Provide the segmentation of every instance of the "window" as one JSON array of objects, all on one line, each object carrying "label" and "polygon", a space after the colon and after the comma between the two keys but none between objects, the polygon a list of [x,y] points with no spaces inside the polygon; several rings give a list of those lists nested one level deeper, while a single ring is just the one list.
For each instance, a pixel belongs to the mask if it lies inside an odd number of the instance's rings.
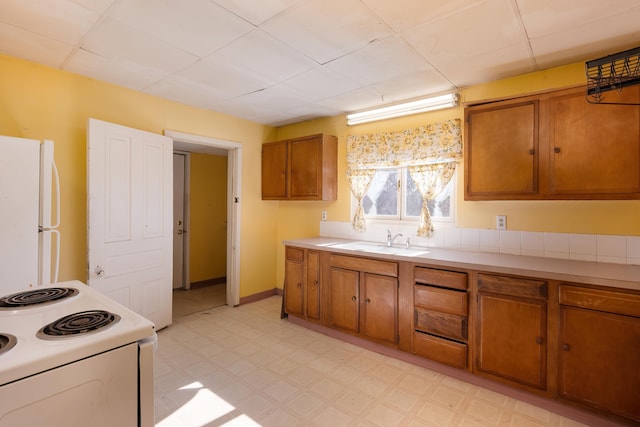
[{"label": "window", "polygon": [[[382,169],[377,170],[362,203],[366,218],[396,220],[419,220],[423,200],[413,180],[406,167]],[[427,206],[433,221],[453,221],[455,179],[451,179],[443,191],[434,199],[429,201]]]}]

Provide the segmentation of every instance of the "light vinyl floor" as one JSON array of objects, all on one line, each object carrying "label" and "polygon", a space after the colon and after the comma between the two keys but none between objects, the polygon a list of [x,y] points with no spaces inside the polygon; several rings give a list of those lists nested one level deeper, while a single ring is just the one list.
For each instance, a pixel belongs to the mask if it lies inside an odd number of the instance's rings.
[{"label": "light vinyl floor", "polygon": [[276,296],[234,308],[223,306],[177,318],[173,325],[159,332],[159,345],[155,357],[155,401],[156,427],[236,426],[271,426],[278,427],[309,426],[412,426],[504,426],[535,427],[542,426],[575,427],[584,425],[570,419],[492,391],[323,335],[280,318],[281,297]]}]

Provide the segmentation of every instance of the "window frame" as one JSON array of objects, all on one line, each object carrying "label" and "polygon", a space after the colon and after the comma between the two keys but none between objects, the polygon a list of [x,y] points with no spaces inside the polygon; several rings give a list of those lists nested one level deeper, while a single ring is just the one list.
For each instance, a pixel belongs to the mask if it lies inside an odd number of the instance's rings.
[{"label": "window frame", "polygon": [[[396,186],[397,196],[397,215],[390,215],[364,214],[365,219],[373,223],[417,224],[420,218],[419,215],[415,216],[406,215],[406,202],[405,204],[407,182],[406,177],[408,168],[405,166],[388,167],[376,168],[376,172],[379,170],[397,170],[399,174],[399,182]],[[431,217],[433,223],[442,226],[455,226],[456,202],[456,192],[458,171],[456,170],[447,186],[450,191],[449,195],[450,199],[450,216],[446,217],[436,216]],[[351,217],[355,216],[355,210],[357,206],[357,200],[351,192]]]}]

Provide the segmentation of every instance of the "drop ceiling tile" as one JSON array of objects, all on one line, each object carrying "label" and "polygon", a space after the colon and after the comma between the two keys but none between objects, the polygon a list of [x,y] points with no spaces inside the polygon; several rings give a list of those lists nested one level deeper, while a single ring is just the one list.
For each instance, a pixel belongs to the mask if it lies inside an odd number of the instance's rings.
[{"label": "drop ceiling tile", "polygon": [[4,23],[0,23],[0,40],[11,40],[11,43],[0,43],[0,53],[18,58],[20,58],[56,68],[61,66],[67,57],[73,51],[73,46],[68,45],[21,29]]},{"label": "drop ceiling tile", "polygon": [[[536,38],[561,32],[576,27],[580,27],[589,30],[597,30],[600,26],[598,22],[614,15],[624,15],[628,12],[637,16],[637,9],[634,13],[632,9],[640,7],[640,0],[615,0],[615,8],[611,2],[600,1],[566,0],[561,1],[553,0],[518,0],[518,7],[529,38]],[[606,25],[607,32],[615,30],[616,26]],[[584,44],[583,40],[575,40],[577,45]],[[589,39],[589,32],[584,35]],[[636,27],[639,25],[636,20]]]},{"label": "drop ceiling tile", "polygon": [[246,72],[255,75],[272,84],[282,81],[312,69],[317,64],[307,57],[289,47],[273,37],[260,30],[256,29],[226,46],[214,54],[217,61],[230,63]]},{"label": "drop ceiling tile", "polygon": [[[453,62],[459,63],[467,58],[496,51],[519,42],[524,45],[525,38],[509,2],[501,0],[488,0],[448,16],[446,20],[440,20],[418,27],[403,34],[404,38],[436,68],[440,70],[445,64]],[[510,61],[506,57],[504,61]]]},{"label": "drop ceiling tile", "polygon": [[257,26],[291,6],[300,1],[298,0],[261,0],[258,2],[254,2],[243,0],[214,0],[219,5],[241,17],[251,23]]},{"label": "drop ceiling tile", "polygon": [[265,79],[243,70],[226,61],[218,60],[214,55],[197,62],[177,73],[179,77],[199,83],[207,86],[213,91],[220,94],[219,98],[227,100],[233,98],[253,92],[261,90],[269,86],[269,82]]},{"label": "drop ceiling tile", "polygon": [[384,20],[386,24],[398,32],[402,32],[406,30],[422,24],[443,18],[462,9],[468,8],[485,0],[449,0],[445,1],[439,0],[363,0],[363,3]]},{"label": "drop ceiling tile", "polygon": [[144,92],[160,97],[193,106],[205,108],[214,102],[228,98],[231,95],[226,91],[218,91],[207,85],[176,75],[171,75],[165,77],[149,86],[144,88]]},{"label": "drop ceiling tile", "polygon": [[326,107],[335,109],[344,113],[351,112],[367,108],[384,103],[382,95],[369,88],[360,88],[353,91],[344,93],[315,102]]},{"label": "drop ceiling tile", "polygon": [[76,3],[86,8],[94,11],[102,15],[116,0],[72,0]]},{"label": "drop ceiling tile", "polygon": [[88,51],[81,49],[73,53],[63,68],[67,71],[86,76],[90,76],[94,79],[107,82],[136,90],[140,90],[164,77],[166,73],[153,67],[149,67],[142,64],[130,61],[120,61],[114,58],[104,57]]},{"label": "drop ceiling tile", "polygon": [[365,47],[328,63],[326,67],[364,85],[372,84],[422,70],[433,70],[432,66],[403,40],[398,37],[393,37],[371,43]]},{"label": "drop ceiling tile", "polygon": [[72,1],[66,0],[58,0],[44,5],[38,0],[0,0],[0,21],[70,45],[76,44],[80,39],[99,19],[99,14]]},{"label": "drop ceiling tile", "polygon": [[366,107],[371,107],[410,99],[454,90],[455,86],[450,82],[434,70],[427,70],[410,73],[370,85],[369,88],[383,95],[380,103]]},{"label": "drop ceiling tile", "polygon": [[375,40],[383,39],[392,35],[391,30],[357,0],[312,0],[299,3],[261,25],[262,29],[315,60],[317,63],[323,64],[362,47]]},{"label": "drop ceiling tile", "polygon": [[109,10],[109,16],[118,20],[133,28],[200,57],[206,56],[252,30],[254,26],[209,0],[189,0],[187,8],[183,0],[128,0],[117,2],[115,6]]},{"label": "drop ceiling tile", "polygon": [[346,92],[350,92],[360,87],[360,84],[344,77],[328,69],[321,67],[316,68],[297,76],[282,83],[283,86],[296,92],[305,97],[311,102],[335,96]]},{"label": "drop ceiling tile", "polygon": [[[578,61],[595,59],[604,56],[639,46],[640,34],[640,28],[638,24],[640,20],[640,7],[618,15],[614,15],[592,22],[536,38],[531,40],[532,49],[541,68],[548,68]],[[618,46],[615,50],[611,49],[611,45]]]},{"label": "drop ceiling tile", "polygon": [[440,67],[440,71],[456,86],[460,88],[488,81],[495,80],[490,76],[497,76],[496,79],[500,79],[532,72],[537,71],[536,65],[532,60],[527,49],[521,44],[514,44],[514,45],[503,47],[497,50],[477,55],[472,55],[457,61],[448,62]]},{"label": "drop ceiling tile", "polygon": [[306,99],[295,92],[280,86],[274,86],[257,91],[242,95],[233,99],[225,101],[225,105],[233,105],[246,104],[258,108],[272,109],[278,111],[282,111],[292,106],[300,106],[307,102]]},{"label": "drop ceiling tile", "polygon": [[82,48],[112,62],[119,61],[123,62],[126,67],[139,67],[157,71],[164,74],[175,72],[195,62],[198,58],[194,55],[175,47],[125,24],[116,20],[107,18],[99,23],[85,38],[82,44]]}]

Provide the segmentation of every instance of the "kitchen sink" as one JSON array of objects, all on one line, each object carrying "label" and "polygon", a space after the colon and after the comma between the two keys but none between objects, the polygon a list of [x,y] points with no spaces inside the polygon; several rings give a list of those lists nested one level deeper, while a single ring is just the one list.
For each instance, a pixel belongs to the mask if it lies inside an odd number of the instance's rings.
[{"label": "kitchen sink", "polygon": [[396,255],[409,256],[421,256],[429,253],[428,249],[411,247],[407,248],[403,246],[386,246],[386,244],[373,242],[361,241],[353,241],[351,242],[337,243],[329,245],[329,247],[340,249],[359,251],[371,253]]}]

